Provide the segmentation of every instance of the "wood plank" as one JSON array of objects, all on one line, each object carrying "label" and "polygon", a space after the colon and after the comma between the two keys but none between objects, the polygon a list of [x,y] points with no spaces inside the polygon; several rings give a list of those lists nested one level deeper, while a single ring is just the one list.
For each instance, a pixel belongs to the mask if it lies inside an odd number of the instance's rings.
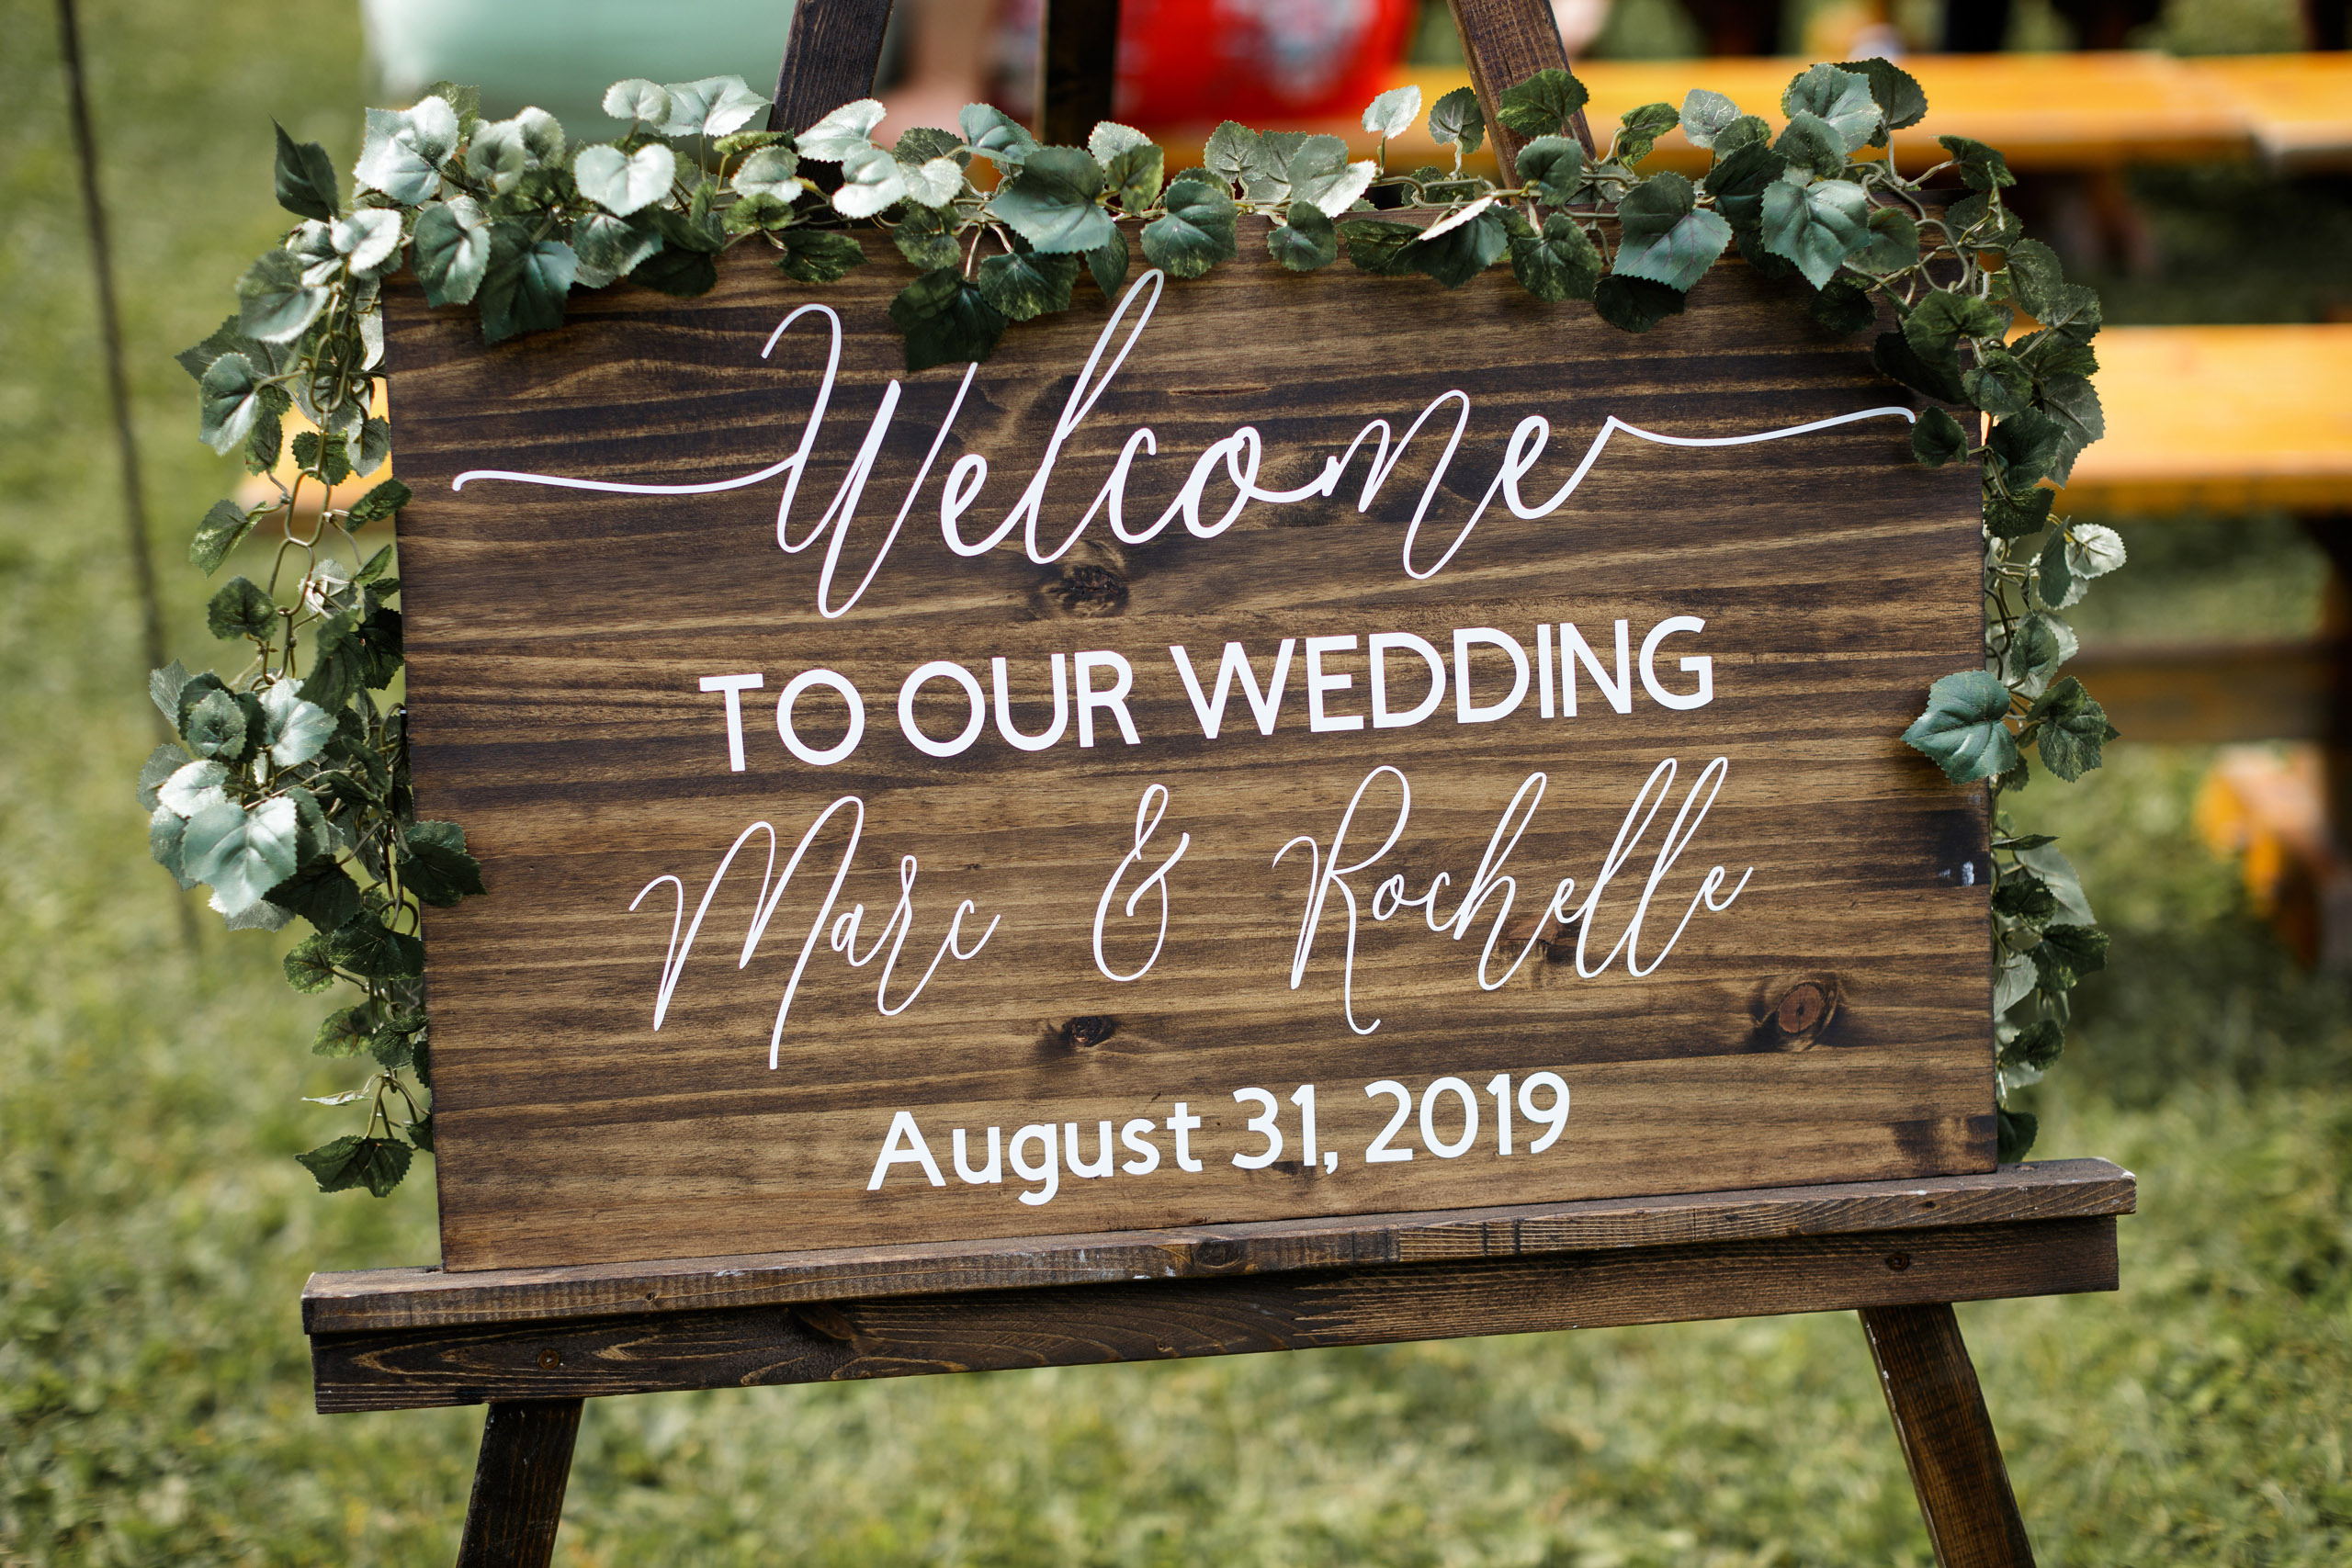
[{"label": "wood plank", "polygon": [[2352,167],[2352,54],[2334,51],[2208,57],[2187,62],[2195,73],[2218,86],[2246,118],[2262,155],[2271,166],[2283,172],[2302,174]]},{"label": "wood plank", "polygon": [[761,1307],[537,1325],[419,1328],[312,1338],[317,1407],[323,1413],[469,1404],[519,1397],[557,1398],[1144,1360],[2116,1289],[2115,1219],[2103,1216],[1849,1235],[1788,1237],[1304,1273]]},{"label": "wood plank", "polygon": [[[1907,462],[1901,394],[1805,320],[1795,295],[1726,262],[1700,284],[1691,310],[1630,344],[1581,305],[1544,307],[1499,276],[1465,288],[1241,265],[1167,290],[1148,336],[1057,456],[1046,534],[1070,529],[1136,427],[1155,431],[1160,455],[1135,476],[1157,511],[1202,453],[1245,425],[1265,444],[1265,487],[1295,486],[1363,429],[1469,399],[1476,413],[1450,468],[1424,434],[1367,513],[1347,496],[1242,507],[1234,525],[1121,544],[1095,529],[1067,559],[1007,545],[959,559],[919,510],[868,599],[838,618],[815,604],[820,554],[804,544],[886,395],[903,399],[877,454],[843,577],[863,570],[901,495],[985,453],[997,467],[985,528],[1035,472],[1080,368],[1114,321],[1102,295],[1007,336],[922,477],[962,378],[950,366],[910,376],[883,313],[905,272],[886,237],[867,235],[873,263],[822,291],[785,287],[756,255],[729,252],[711,296],[683,302],[624,286],[577,300],[564,332],[482,350],[468,320],[394,289],[389,350],[411,502],[400,518],[418,808],[465,824],[492,891],[427,921],[445,1264],[471,1269],[1096,1231],[1939,1174],[1992,1167],[1981,792],[1956,791],[1897,739],[1932,679],[1980,658],[1975,477]],[[1358,637],[1325,668],[1367,691],[1362,633],[1396,629],[1453,652],[1458,628],[1507,627],[1523,652],[1552,622],[1649,628],[1682,613],[1704,621],[1716,694],[1697,710],[1603,703],[1578,666],[1579,711],[1542,719],[1532,683],[1509,722],[1311,731],[1296,671],[1274,733],[1239,716],[1208,740],[1170,652],[1246,643],[1266,679],[1283,638]],[[1023,731],[1049,728],[1048,659],[1095,649],[1131,660],[1136,740],[1017,754],[995,738],[944,762],[915,754],[893,699],[912,665],[953,653],[982,680],[1005,658]],[[1599,916],[1535,953],[1534,902],[1564,876],[1593,888],[1645,778],[1672,761],[1679,800],[1717,757],[1724,789],[1657,899],[1696,912],[1656,974],[1578,973],[1578,939],[1602,955],[1628,931],[1656,848],[1638,848]],[[1489,1104],[1477,1156],[1365,1161],[1389,1114],[1374,1083],[1519,1085],[1547,1072],[1571,1090],[1574,1130],[1541,1156],[1502,1153]],[[1040,1186],[871,1172],[901,1111],[946,1172],[951,1132],[987,1133],[1134,1125],[1159,1137],[1158,1172]],[[1338,893],[1290,981],[1310,887],[1300,835],[1328,840],[1358,788],[1410,778],[1411,829],[1385,864],[1415,897],[1446,875],[1442,919],[1368,908],[1352,966]],[[1401,558],[1424,493],[1449,539],[1494,486],[1507,436],[1529,417],[1560,422],[1539,482],[1562,486],[1608,416],[1682,440],[1729,440],[1862,413],[1797,439],[1678,447],[1619,434],[1551,517],[1483,520],[1442,573]],[[802,877],[744,956],[763,840],[743,852],[662,1019],[664,960],[732,840],[764,821],[790,845],[832,799],[865,814],[836,908]],[[1100,971],[1086,935],[1150,787],[1170,789],[1167,840],[1189,833],[1160,967],[1138,986]],[[762,671],[766,694],[815,666],[856,682],[867,739],[838,766],[797,763],[751,705],[742,771],[730,771],[723,705],[698,679]],[[809,317],[761,356],[783,313],[807,301],[842,312],[842,367],[784,553],[776,548],[777,478],[754,488],[645,497],[457,476],[483,467],[609,484],[718,484],[773,466],[808,416],[827,329]],[[899,897],[902,855],[920,863],[915,942],[888,998],[902,1000],[961,898],[1001,925],[980,964],[943,963],[916,1008],[891,1017],[843,954],[840,910],[863,906],[862,953]],[[1521,785],[1546,792],[1510,864],[1530,960],[1488,990],[1451,919]],[[1245,1087],[1282,1099],[1286,1153],[1251,1170]],[[1150,905],[1110,924],[1122,967],[1153,953]],[[1325,1161],[1307,1170],[1289,1096],[1312,1083]],[[1710,863],[1754,880],[1724,914],[1695,902]],[[1835,1001],[1815,1027],[1781,1029],[1780,1002],[1804,986]],[[1202,1171],[1177,1171],[1165,1125],[1196,1114]],[[944,737],[955,688],[936,682],[909,711]],[[801,943],[815,954],[780,1042],[772,1032]],[[819,863],[849,852],[840,815]]]},{"label": "wood plank", "polygon": [[1939,1568],[2032,1568],[2034,1558],[1979,1384],[1951,1304],[1940,1303],[1863,1308],[1860,1315]]},{"label": "wood plank", "polygon": [[303,1328],[311,1335],[671,1313],[862,1298],[1166,1279],[1267,1275],[1345,1266],[1612,1250],[1783,1236],[1839,1235],[2129,1213],[2135,1207],[2135,1178],[2103,1159],[2072,1159],[2005,1167],[1995,1172],[1894,1183],[1827,1185],[1760,1191],[1524,1205],[1468,1212],[1287,1221],[1149,1232],[1029,1238],[978,1246],[934,1244],[680,1260],[668,1263],[446,1272],[418,1268],[313,1273],[302,1292]]},{"label": "wood plank", "polygon": [[842,105],[870,96],[893,0],[825,0],[794,6],[785,55],[780,65],[769,121],[770,129],[798,132]]},{"label": "wood plank", "polygon": [[2262,325],[2109,327],[2095,341],[2107,434],[2082,452],[2060,505],[2081,514],[2205,510],[2223,513],[2267,506],[2316,513],[2352,510],[2352,322]]},{"label": "wood plank", "polygon": [[[1450,0],[1453,21],[1467,61],[1469,79],[1486,118],[1495,162],[1506,184],[1515,183],[1514,160],[1527,139],[1503,125],[1496,113],[1498,96],[1504,91],[1547,70],[1566,70],[1568,65],[1558,24],[1549,0]],[[1595,148],[1586,112],[1580,108],[1571,118],[1569,131],[1590,153]],[[1435,96],[1424,93],[1424,105],[1434,105]],[[1420,133],[1427,134],[1425,116]]]},{"label": "wood plank", "polygon": [[579,1398],[492,1403],[488,1412],[458,1558],[458,1568],[544,1568],[550,1562],[583,1404]]},{"label": "wood plank", "polygon": [[1114,118],[1114,96],[1120,10],[1120,0],[1042,0],[1039,16],[1040,51],[1035,100],[1041,108],[1037,137],[1049,145],[1084,146],[1095,123]]},{"label": "wood plank", "polygon": [[2241,643],[2197,641],[2168,643],[2092,644],[2066,666],[2093,693],[2126,741],[2199,744],[2324,739],[2328,735],[2330,708],[2341,652],[2332,640]]}]

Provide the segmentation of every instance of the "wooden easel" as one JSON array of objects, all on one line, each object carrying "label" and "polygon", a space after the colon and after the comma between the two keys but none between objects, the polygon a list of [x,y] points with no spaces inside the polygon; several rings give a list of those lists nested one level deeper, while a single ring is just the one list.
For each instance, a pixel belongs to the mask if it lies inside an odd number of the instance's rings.
[{"label": "wooden easel", "polygon": [[[2133,1177],[2103,1160],[2067,1160],[1950,1178],[944,1244],[935,1243],[655,1262],[448,1272],[421,1268],[313,1275],[302,1300],[322,1413],[487,1403],[488,1416],[458,1560],[471,1568],[549,1562],[583,1399],[605,1395],[1178,1358],[1830,1310],[1858,1310],[1939,1562],[1951,1568],[2030,1564],[2031,1551],[1951,1303],[2117,1288],[2116,1216],[2133,1211]],[[796,129],[870,90],[890,0],[802,0],[777,87],[774,124]],[[1109,111],[1116,0],[1048,5],[1041,56],[1042,137],[1072,144]],[[1476,88],[1489,109],[1496,87],[1566,62],[1549,6],[1541,0],[1453,0]],[[1519,139],[1497,130],[1506,175]]]}]

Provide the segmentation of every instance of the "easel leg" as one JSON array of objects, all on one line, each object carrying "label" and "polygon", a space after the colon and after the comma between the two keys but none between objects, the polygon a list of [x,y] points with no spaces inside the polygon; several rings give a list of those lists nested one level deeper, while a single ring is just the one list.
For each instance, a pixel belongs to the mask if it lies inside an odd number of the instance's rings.
[{"label": "easel leg", "polygon": [[2032,1568],[2033,1557],[1981,1391],[1951,1305],[1932,1304],[1860,1309],[1861,1320],[1939,1568]]},{"label": "easel leg", "polygon": [[545,1568],[550,1562],[582,1406],[582,1399],[493,1403],[490,1404],[458,1560],[458,1568]]}]

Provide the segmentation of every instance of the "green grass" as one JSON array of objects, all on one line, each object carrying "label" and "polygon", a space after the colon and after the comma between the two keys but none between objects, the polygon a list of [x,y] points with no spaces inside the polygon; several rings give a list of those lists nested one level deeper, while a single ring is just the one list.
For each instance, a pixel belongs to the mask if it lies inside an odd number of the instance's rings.
[{"label": "green grass", "polygon": [[[152,741],[128,593],[49,6],[0,0],[0,98],[15,116],[0,157],[0,1563],[442,1562],[452,1555],[479,1414],[312,1415],[295,1295],[307,1270],[431,1258],[431,1190],[417,1181],[388,1201],[317,1195],[289,1156],[337,1129],[336,1113],[298,1102],[342,1080],[301,1049],[317,1005],[285,990],[269,939],[209,931],[191,961],[166,880],[147,861],[128,778]],[[1928,1551],[1853,1321],[1825,1316],[1204,1362],[605,1402],[587,1416],[559,1556],[571,1563],[1926,1563]],[[2071,835],[2118,936],[2111,974],[2089,987],[2078,1043],[2041,1095],[2045,1154],[2105,1154],[2141,1173],[2143,1213],[2124,1223],[2121,1293],[1962,1309],[2028,1517],[2047,1563],[2339,1564],[2352,1555],[2344,1411],[2352,1404],[2352,1033],[2342,987],[2301,977],[2239,910],[2232,874],[2188,845],[2185,818],[2202,758],[2130,748],[2079,790],[2035,786],[2019,815]],[[351,152],[356,75],[352,9],[92,3],[87,19],[141,419],[176,649],[202,652],[198,584],[177,544],[230,478],[195,442],[187,384],[166,356],[219,319],[229,278],[272,236],[267,117]],[[2260,605],[2311,605],[2311,558],[2265,524],[2265,550],[2218,586],[2195,546],[2149,541],[2103,627],[2244,625]]]}]

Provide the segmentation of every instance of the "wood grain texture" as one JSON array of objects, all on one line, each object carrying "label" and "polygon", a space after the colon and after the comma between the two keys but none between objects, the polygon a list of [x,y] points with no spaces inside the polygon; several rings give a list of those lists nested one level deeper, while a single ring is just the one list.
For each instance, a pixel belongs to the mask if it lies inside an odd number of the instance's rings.
[{"label": "wood grain texture", "polygon": [[2132,741],[2203,744],[2278,739],[2323,739],[2329,734],[2331,707],[2345,654],[2339,638],[2292,641],[2094,644],[2067,665],[2098,700],[2124,738]]},{"label": "wood grain texture", "polygon": [[[851,278],[818,291],[784,284],[753,254],[725,257],[714,293],[682,302],[625,286],[578,299],[562,333],[483,349],[462,314],[389,295],[392,399],[415,501],[401,515],[413,742],[421,813],[465,824],[492,896],[427,918],[444,1262],[458,1269],[1057,1235],[1986,1171],[1994,1164],[1981,793],[1949,786],[1896,738],[1935,677],[1977,662],[1975,479],[1913,466],[1898,416],[1725,448],[1619,435],[1540,523],[1497,505],[1465,533],[1520,421],[1555,434],[1526,482],[1532,498],[1566,481],[1608,415],[1674,437],[1726,438],[1897,403],[1860,349],[1805,321],[1800,300],[1733,262],[1705,278],[1689,313],[1634,340],[1494,276],[1457,290],[1250,265],[1170,288],[1045,483],[1038,555],[1048,557],[1108,479],[1132,429],[1156,433],[1126,491],[1130,531],[1178,497],[1196,457],[1242,426],[1258,433],[1261,490],[1298,487],[1374,421],[1397,432],[1457,391],[1472,409],[1458,455],[1424,434],[1368,506],[1356,506],[1369,445],[1335,499],[1255,502],[1216,530],[1235,492],[1217,479],[1202,522],[1120,543],[1100,519],[1058,559],[942,541],[938,505],[948,471],[972,454],[990,475],[960,527],[974,538],[1013,511],[1113,307],[1082,282],[1068,313],[1022,326],[976,374],[944,437],[961,367],[909,375],[883,314],[907,275],[885,238]],[[1692,712],[1657,704],[1633,677],[1629,713],[1577,668],[1577,716],[1317,733],[1305,724],[1302,649],[1272,734],[1236,695],[1216,739],[1204,736],[1169,647],[1192,649],[1212,683],[1218,649],[1238,640],[1269,679],[1277,644],[1354,636],[1331,705],[1361,717],[1366,633],[1502,628],[1525,652],[1538,626],[1574,621],[1613,660],[1610,626],[1704,619],[1713,701]],[[1562,877],[1597,884],[1645,779],[1674,761],[1673,809],[1639,834],[1590,928],[1597,955],[1630,931],[1666,831],[1713,758],[1728,771],[1679,863],[1662,874],[1645,965],[1692,906],[1706,866],[1754,878],[1725,912],[1700,908],[1654,974],[1579,977],[1571,931],[1484,991],[1484,937],[1510,893],[1510,953],[1535,935],[1532,907]],[[1353,895],[1367,902],[1382,873],[1418,897],[1443,872],[1452,918],[1518,788],[1545,791],[1496,892],[1462,941],[1366,903],[1347,1012],[1346,918],[1337,893],[1289,984],[1309,888],[1296,834],[1328,844],[1353,790],[1392,766],[1413,788],[1397,846]],[[1136,743],[1017,752],[983,718],[982,740],[934,761],[899,734],[899,691],[911,669],[951,657],[988,682],[1007,660],[1012,721],[1047,730],[1050,657],[1111,649],[1130,660]],[[1199,1172],[967,1185],[950,1168],[950,1133],[1075,1126],[1099,1154],[1098,1127],[1201,1116]],[[1148,865],[1190,838],[1163,953],[1142,982],[1097,972],[1088,934],[1153,784],[1172,792]],[[830,802],[854,796],[865,812],[837,905],[822,896],[849,843],[844,809],[739,964],[766,863],[763,839],[736,861],[652,1028],[673,933],[683,933],[729,846],[759,821],[785,860]],[[1389,1119],[1373,1081],[1454,1077],[1484,1104],[1472,1156],[1371,1165],[1360,1157]],[[1001,919],[979,959],[943,964],[897,1017],[827,937],[854,903],[873,949],[914,855],[913,931],[887,996],[897,1006],[924,973],[959,901]],[[825,361],[826,324],[808,302],[840,311],[841,371],[776,549],[782,478],[685,496],[454,479],[474,468],[620,483],[725,485],[798,449]],[[797,762],[777,737],[775,694],[800,671],[824,668],[861,693],[865,738],[847,761]],[[1236,1168],[1260,1145],[1232,1091],[1317,1084],[1320,1145],[1340,1166]],[[1495,1074],[1555,1073],[1571,1089],[1569,1133],[1541,1156],[1495,1157]],[[886,396],[899,398],[847,532],[814,537]],[[916,1114],[945,1185],[899,1165],[866,1190],[896,1111]],[[744,707],[745,769],[729,769],[723,701],[700,678],[761,672]],[[1109,956],[1124,969],[1151,953],[1155,908],[1109,921]],[[950,736],[969,708],[935,681],[913,701],[918,724]],[[842,732],[841,700],[803,697],[795,721],[820,747]],[[820,615],[817,577],[843,544],[835,605],[885,550],[865,597]],[[799,953],[809,956],[771,1071],[769,1037]],[[1504,683],[1498,651],[1471,666],[1482,700]],[[1262,251],[1263,222],[1244,222],[1244,252]]]},{"label": "wood grain texture", "polygon": [[583,1404],[578,1397],[492,1403],[486,1415],[482,1440],[457,1561],[458,1568],[545,1568],[550,1562]]},{"label": "wood grain texture", "polygon": [[786,51],[780,65],[768,124],[771,129],[798,133],[838,107],[871,96],[893,0],[807,0],[794,6]]},{"label": "wood grain texture", "polygon": [[312,1274],[302,1294],[304,1331],[313,1335],[570,1319],[1155,1279],[1227,1278],[1342,1267],[1611,1250],[1785,1236],[1838,1235],[2131,1213],[2136,1201],[2135,1178],[2103,1159],[2076,1159],[2004,1167],[1996,1172],[1897,1183],[1838,1184],[1762,1191],[1595,1201],[1451,1213],[1283,1221],[1176,1231],[1038,1237],[976,1245],[932,1244],[680,1260],[668,1263],[446,1272],[432,1269],[386,1269]]},{"label": "wood grain texture", "polygon": [[[1498,95],[1546,69],[1568,69],[1563,40],[1550,0],[1449,0],[1467,62],[1472,85],[1485,113],[1504,185],[1516,184],[1513,161],[1527,139],[1507,129],[1495,115]],[[1580,108],[1572,118],[1570,131],[1590,154],[1597,149],[1584,111]]]},{"label": "wood grain texture", "polygon": [[553,1398],[1156,1359],[2114,1289],[2118,1276],[2112,1216],[1854,1235],[1796,1237],[1206,1280],[1148,1280],[1125,1284],[700,1311],[533,1325],[419,1328],[312,1338],[316,1405],[322,1412],[413,1407],[524,1397]]},{"label": "wood grain texture", "polygon": [[1084,146],[1095,123],[1113,118],[1121,0],[1041,0],[1037,102],[1040,107],[1039,139],[1049,145]]},{"label": "wood grain texture", "polygon": [[1975,1373],[1951,1304],[1934,1303],[1865,1306],[1859,1314],[1940,1568],[2032,1568],[2034,1558]]}]

